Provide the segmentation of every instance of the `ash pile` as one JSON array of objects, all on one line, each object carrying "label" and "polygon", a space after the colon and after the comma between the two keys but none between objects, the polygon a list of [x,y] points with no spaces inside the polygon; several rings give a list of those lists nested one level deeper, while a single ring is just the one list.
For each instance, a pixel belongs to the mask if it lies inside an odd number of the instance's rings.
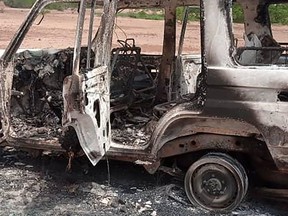
[{"label": "ash pile", "polygon": [[59,50],[53,50],[25,51],[18,54],[15,59],[15,68],[14,72],[11,105],[12,124],[14,133],[19,137],[25,138],[32,137],[46,138],[58,136],[61,134],[61,121],[63,108],[62,89],[62,84],[65,77],[71,74],[73,51],[72,49]]},{"label": "ash pile", "polygon": [[151,127],[156,119],[153,115],[153,109],[155,102],[157,79],[160,63],[160,56],[142,55],[140,47],[135,46],[135,39],[128,39],[124,41],[119,40],[120,47],[112,49],[111,69],[112,67],[111,82],[111,99],[111,115],[112,137],[115,142],[135,147],[138,146],[145,146],[150,138],[151,132],[153,129]]}]

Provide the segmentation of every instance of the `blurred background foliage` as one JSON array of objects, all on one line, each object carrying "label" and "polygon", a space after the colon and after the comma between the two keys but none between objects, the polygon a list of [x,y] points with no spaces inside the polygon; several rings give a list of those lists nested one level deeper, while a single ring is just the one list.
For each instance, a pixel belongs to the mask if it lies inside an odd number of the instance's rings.
[{"label": "blurred background foliage", "polygon": [[[140,10],[134,10],[124,11],[118,14],[121,16],[124,16],[134,18],[148,19],[155,20],[160,20],[164,18],[164,11],[160,9],[142,9]],[[288,24],[288,4],[272,4],[269,6],[270,18],[272,23],[284,24],[284,25]],[[4,0],[5,4],[10,7],[21,8],[30,8],[36,0]],[[239,4],[234,4],[233,9],[233,18],[234,22],[239,23],[243,23],[244,18],[243,14],[243,10]],[[77,4],[69,3],[54,3],[50,5],[45,9],[52,9],[61,11],[69,8],[73,8],[77,7]],[[189,17],[189,21],[196,21],[200,19],[200,14],[198,8],[192,8]],[[184,7],[177,7],[177,19],[181,21],[184,13]]]}]

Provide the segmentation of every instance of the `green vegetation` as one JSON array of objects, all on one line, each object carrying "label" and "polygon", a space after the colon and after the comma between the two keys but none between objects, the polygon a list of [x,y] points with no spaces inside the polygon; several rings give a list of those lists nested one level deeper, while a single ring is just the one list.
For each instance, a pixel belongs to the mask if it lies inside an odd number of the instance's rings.
[{"label": "green vegetation", "polygon": [[[141,19],[158,20],[163,20],[164,18],[164,10],[160,9],[142,9],[140,10],[135,10],[126,12],[125,10],[122,12],[118,13],[118,16],[124,17],[128,17]],[[191,21],[195,21],[200,20],[200,16],[199,9],[197,8],[192,8],[190,13],[189,14],[189,20]],[[183,7],[178,7],[176,12],[177,16],[177,20],[182,20],[185,10],[185,8]]]},{"label": "green vegetation", "polygon": [[30,8],[33,4],[36,1],[34,0],[4,0],[4,3],[8,6],[18,8]]},{"label": "green vegetation", "polygon": [[[164,10],[160,9],[140,9],[138,10],[128,11],[126,12],[125,10],[121,12],[118,13],[118,16],[124,17],[128,17],[141,19],[158,20],[163,20],[164,18]],[[197,8],[192,8],[190,13],[189,14],[189,20],[191,21],[195,21],[200,20],[200,16],[199,9]],[[177,16],[177,20],[182,20],[184,14],[185,8],[183,7],[178,7],[176,12]]]},{"label": "green vegetation", "polygon": [[244,16],[242,7],[238,4],[236,4],[238,3],[234,4],[232,9],[233,13],[233,21],[236,23],[243,23],[244,21]]},{"label": "green vegetation", "polygon": [[[269,7],[269,16],[270,14],[271,23],[275,23],[279,24],[286,25],[288,24],[288,4],[271,4]],[[239,23],[243,23],[244,19],[243,11],[240,5],[239,4],[235,4],[233,7],[233,18],[234,22]]]},{"label": "green vegetation", "polygon": [[[7,6],[17,8],[31,8],[32,6],[36,0],[4,0],[4,2]],[[44,9],[57,10],[62,11],[69,8],[74,8],[78,6],[78,4],[72,3],[53,3],[49,5]]]},{"label": "green vegetation", "polygon": [[140,19],[158,20],[163,20],[164,18],[164,14],[162,10],[161,9],[157,10],[153,10],[145,9],[143,10],[139,10],[124,12],[120,12],[119,11],[118,16],[123,17],[128,17]]},{"label": "green vegetation", "polygon": [[[198,8],[191,8],[188,17],[190,21],[196,21],[200,20],[200,9]],[[182,20],[184,15],[185,9],[184,7],[178,7],[176,10],[177,21],[178,20]]]},{"label": "green vegetation", "polygon": [[270,5],[269,10],[270,18],[272,23],[284,24],[287,25],[288,23],[288,4],[277,4],[279,5],[274,4],[272,5]]},{"label": "green vegetation", "polygon": [[[133,10],[127,12],[123,12],[119,13],[119,16],[123,16],[127,17],[136,18],[156,20],[160,20],[164,19],[164,11],[160,9],[144,9],[139,10]],[[273,4],[269,8],[271,23],[288,24],[288,4]],[[22,8],[30,8],[36,0],[4,0],[5,4],[11,7]],[[240,5],[236,4],[233,7],[233,20],[238,23],[242,23],[244,19],[243,11]],[[53,3],[47,7],[47,9],[64,10],[68,8],[73,8],[77,7],[77,4],[69,3]],[[193,7],[189,17],[189,21],[195,21],[200,20],[199,9]],[[184,12],[184,7],[178,7],[177,10],[177,19],[180,20],[182,19]]]}]

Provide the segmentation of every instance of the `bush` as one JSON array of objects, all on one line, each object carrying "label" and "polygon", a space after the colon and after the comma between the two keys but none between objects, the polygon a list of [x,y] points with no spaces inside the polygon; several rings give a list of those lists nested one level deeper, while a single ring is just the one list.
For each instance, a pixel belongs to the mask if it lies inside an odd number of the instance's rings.
[{"label": "bush", "polygon": [[232,9],[233,15],[232,13],[233,19],[233,21],[236,23],[243,23],[244,21],[244,15],[242,7],[238,4],[236,4],[238,3],[234,4]]},{"label": "bush", "polygon": [[288,11],[288,4],[272,4],[271,6],[270,4],[269,11],[270,15],[271,23],[286,24],[284,25],[288,24],[288,15],[287,17]]},{"label": "bush", "polygon": [[163,20],[164,18],[164,14],[162,10],[145,9],[143,10],[135,10],[126,12],[126,11],[118,13],[118,16],[123,17],[128,17],[141,19],[158,20]]},{"label": "bush", "polygon": [[[288,15],[287,17],[288,11],[288,4],[271,4],[269,7],[269,12],[271,23],[276,23],[285,25],[288,24]],[[239,23],[243,23],[244,21],[244,17],[243,10],[239,4],[235,4],[233,7],[233,18],[234,22]]]},{"label": "bush", "polygon": [[31,7],[34,3],[37,0],[4,0],[4,2],[7,6],[11,7],[20,8],[31,8]]},{"label": "bush", "polygon": [[[288,24],[288,4],[272,4],[269,8],[271,22],[274,23],[284,24]],[[164,15],[163,11],[158,9],[152,9],[148,10],[139,10],[132,12],[123,13],[119,16],[126,16],[134,18],[150,19],[155,20],[163,19]],[[4,0],[5,4],[10,7],[21,8],[29,8],[33,5],[36,0]],[[239,23],[243,23],[244,19],[243,11],[240,5],[236,3],[233,6],[233,18],[234,22]],[[62,10],[69,8],[73,8],[77,7],[77,4],[69,3],[53,3],[48,6],[47,9]],[[192,8],[192,12],[189,15],[189,21],[199,21],[200,17],[199,9],[195,8]],[[177,20],[182,20],[184,12],[184,7],[177,7]]]},{"label": "bush", "polygon": [[[31,8],[33,4],[34,4],[36,0],[4,0],[4,2],[7,6],[15,8]],[[68,8],[74,8],[78,6],[78,4],[72,3],[51,3],[45,8],[48,9],[53,10],[57,10],[62,11]]]},{"label": "bush", "polygon": [[[189,16],[188,19],[190,21],[196,21],[200,20],[200,9],[198,8],[193,8],[189,9],[191,10],[188,16]],[[176,10],[176,14],[177,20],[183,20],[183,18],[185,11],[185,7],[178,7]]]}]

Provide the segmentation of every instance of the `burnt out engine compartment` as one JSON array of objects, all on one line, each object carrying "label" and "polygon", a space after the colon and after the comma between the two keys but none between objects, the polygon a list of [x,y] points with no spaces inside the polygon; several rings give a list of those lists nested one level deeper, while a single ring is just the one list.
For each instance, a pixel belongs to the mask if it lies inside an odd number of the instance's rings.
[{"label": "burnt out engine compartment", "polygon": [[[63,100],[62,95],[63,81],[65,77],[71,75],[73,58],[73,48],[69,48],[62,50],[43,50],[31,51],[27,50],[17,54],[14,61],[15,65],[13,81],[11,104],[11,131],[13,137],[39,139],[47,140],[63,137],[65,133],[62,130],[62,124]],[[112,138],[118,143],[130,145],[141,145],[148,141],[150,132],[149,128],[151,124],[156,119],[153,116],[153,108],[155,104],[156,85],[161,56],[141,55],[140,53],[141,49],[134,46],[127,48],[125,45],[112,50],[112,57],[111,61],[112,69],[110,89]],[[83,48],[81,51],[81,70],[83,71],[86,65],[87,49]],[[93,57],[91,62],[93,66]],[[139,142],[139,137],[142,137]]]},{"label": "burnt out engine compartment", "polygon": [[14,136],[24,138],[33,138],[33,137],[50,139],[61,135],[61,117],[63,109],[62,88],[62,84],[65,77],[71,74],[72,59],[73,53],[73,49],[60,50],[62,51],[52,50],[47,50],[31,51],[27,50],[16,55],[15,60],[15,67],[14,71],[12,92],[11,105],[12,129],[13,127]]}]

